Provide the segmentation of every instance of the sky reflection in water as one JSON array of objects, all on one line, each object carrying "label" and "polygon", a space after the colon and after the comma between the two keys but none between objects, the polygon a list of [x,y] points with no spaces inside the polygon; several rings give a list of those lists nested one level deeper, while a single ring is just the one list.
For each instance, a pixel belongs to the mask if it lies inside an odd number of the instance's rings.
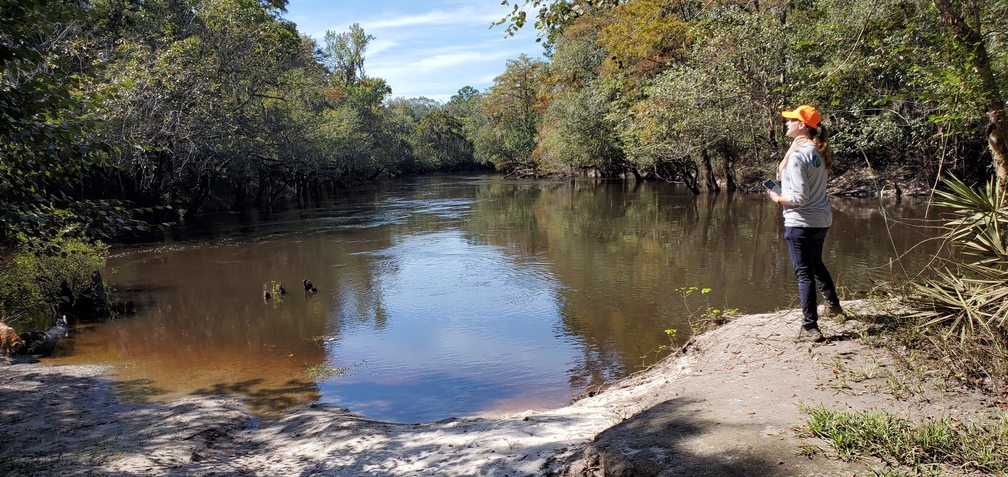
[{"label": "sky reflection in water", "polygon": [[[119,298],[137,303],[137,315],[77,329],[53,362],[113,364],[129,398],[168,400],[198,391],[242,396],[257,415],[274,418],[291,408],[320,400],[335,403],[372,418],[402,422],[418,422],[485,413],[507,413],[561,406],[590,384],[617,379],[656,360],[655,351],[670,343],[664,329],[677,329],[684,340],[694,319],[708,307],[751,313],[796,306],[796,286],[783,238],[780,210],[761,196],[699,196],[669,184],[579,183],[575,185],[481,177],[425,178],[384,183],[340,197],[329,207],[273,214],[235,214],[211,217],[176,229],[167,243],[115,249],[104,276]],[[827,242],[827,261],[840,288],[857,299],[891,276],[888,260],[925,239],[926,232],[884,220],[877,202],[835,200],[835,222]],[[888,215],[910,221],[924,213],[918,202],[885,203]],[[280,300],[263,300],[262,290],[273,282],[281,282],[289,292]],[[710,295],[683,297],[676,289],[694,286],[712,288]],[[911,274],[928,252],[920,248],[903,263]],[[315,370],[346,367],[349,373],[323,380]],[[317,295],[304,295],[300,282],[307,277],[320,289]]]}]

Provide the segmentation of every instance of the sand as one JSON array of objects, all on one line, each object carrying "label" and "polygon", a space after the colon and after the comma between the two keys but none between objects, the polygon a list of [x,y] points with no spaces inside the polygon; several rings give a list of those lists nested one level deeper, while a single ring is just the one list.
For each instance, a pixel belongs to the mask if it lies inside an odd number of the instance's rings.
[{"label": "sand", "polygon": [[260,425],[237,397],[193,396],[167,404],[128,404],[118,400],[106,369],[94,366],[50,366],[19,361],[0,363],[0,475],[19,476],[79,475],[304,476],[527,476],[550,475],[577,476],[767,475],[771,476],[872,475],[887,464],[878,460],[846,462],[837,458],[823,441],[799,432],[806,419],[799,406],[885,410],[910,419],[945,416],[963,419],[984,419],[1001,412],[994,398],[923,376],[899,376],[898,356],[866,344],[860,337],[875,325],[878,303],[845,303],[849,313],[861,319],[821,323],[827,342],[815,344],[795,342],[801,314],[796,310],[736,317],[723,326],[693,338],[683,349],[647,370],[604,387],[600,393],[555,410],[490,417],[450,419],[433,423],[408,425],[376,422],[329,405],[308,405],[269,425]]}]

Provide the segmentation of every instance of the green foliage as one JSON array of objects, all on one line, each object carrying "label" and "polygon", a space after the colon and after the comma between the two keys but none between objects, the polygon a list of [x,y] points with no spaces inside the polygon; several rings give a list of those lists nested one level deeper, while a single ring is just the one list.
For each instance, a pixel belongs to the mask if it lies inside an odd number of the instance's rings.
[{"label": "green foliage", "polygon": [[325,65],[333,75],[338,84],[347,85],[352,85],[364,78],[364,69],[365,53],[369,42],[376,38],[372,35],[366,34],[357,22],[350,26],[350,31],[340,33],[333,31],[327,31],[324,37],[325,45],[323,50],[325,57]]},{"label": "green foliage", "polygon": [[536,158],[554,170],[596,170],[604,177],[615,177],[625,171],[625,157],[620,147],[620,142],[610,115],[613,104],[610,100],[615,93],[614,89],[599,81],[587,89],[567,91],[552,101],[544,118],[536,151]]},{"label": "green foliage", "polygon": [[0,6],[3,14],[0,18],[0,65],[4,73],[0,77],[0,256],[5,254],[20,241],[70,236],[112,237],[121,226],[142,226],[128,219],[130,213],[121,201],[87,199],[81,192],[79,183],[92,172],[110,167],[109,156],[112,146],[99,135],[103,123],[94,112],[102,109],[102,95],[88,90],[93,79],[79,61],[83,46],[79,38],[91,17],[84,5],[73,2],[13,1],[4,0]]},{"label": "green foliage", "polygon": [[966,469],[1000,474],[1008,471],[1008,455],[1003,450],[1008,434],[1008,419],[1003,418],[981,423],[963,423],[947,418],[942,418],[914,423],[898,418],[887,412],[856,411],[850,412],[833,411],[820,406],[816,407],[801,406],[807,416],[805,431],[828,442],[842,459],[851,460],[863,457],[877,457],[894,464],[908,466],[919,472],[931,473],[939,470],[941,465],[952,465]]},{"label": "green foliage", "polygon": [[[870,164],[876,169],[905,167],[921,175],[951,170],[971,182],[989,172],[980,155],[987,143],[977,131],[985,125],[991,85],[975,75],[977,49],[949,32],[932,2],[881,1],[760,3],[584,0],[503,2],[512,11],[499,22],[510,35],[532,14],[552,53],[550,64],[527,57],[514,58],[486,92],[465,87],[445,106],[423,98],[398,102],[385,80],[365,75],[365,53],[373,37],[355,23],[345,32],[328,32],[320,45],[282,17],[286,0],[173,0],[69,2],[0,0],[3,6],[0,93],[0,246],[8,247],[25,237],[70,235],[107,238],[127,227],[142,231],[143,224],[132,222],[126,200],[148,207],[169,206],[186,215],[230,201],[233,208],[292,200],[302,205],[345,182],[382,175],[466,168],[476,163],[531,174],[558,172],[685,180],[695,191],[702,171],[712,185],[714,163],[731,191],[738,170],[743,180],[765,176],[786,146],[778,112],[801,102],[819,105],[830,128],[839,171]],[[994,85],[1003,85],[1008,52],[1002,34],[1008,24],[1005,2],[971,2],[968,21],[986,45]]]},{"label": "green foliage", "polygon": [[606,15],[609,19],[598,32],[598,44],[610,53],[605,62],[606,69],[636,76],[649,74],[660,70],[670,61],[681,56],[692,40],[693,30],[692,8],[671,5],[665,0],[638,0],[629,2],[621,2]]},{"label": "green foliage", "polygon": [[265,293],[268,293],[275,307],[280,303],[282,303],[285,290],[282,286],[281,282],[271,280],[270,285],[264,285],[264,297],[266,296]]},{"label": "green foliage", "polygon": [[[675,293],[679,294],[688,313],[687,319],[690,324],[692,334],[698,334],[725,323],[733,316],[738,315],[738,309],[719,309],[711,306],[708,295],[713,291],[709,288],[701,288],[693,286],[676,288]],[[669,345],[661,345],[642,356],[642,366],[646,364],[648,357],[653,355],[656,362],[661,353],[676,346],[676,342],[678,335],[678,329],[665,329],[664,333],[668,337]],[[704,302],[699,305],[692,305],[694,294],[702,296]]]},{"label": "green foliage", "polygon": [[[689,314],[689,321],[694,334],[702,332],[725,323],[733,316],[738,314],[738,308],[729,308],[721,309],[711,306],[708,296],[713,290],[709,288],[700,288],[692,286],[676,288],[675,291],[683,298],[683,303]],[[696,306],[691,306],[689,297],[693,295],[695,292],[704,297],[704,303]]]},{"label": "green foliage", "polygon": [[553,86],[542,93],[548,100],[548,106],[539,128],[539,136],[534,156],[547,170],[568,173],[594,169],[603,176],[614,177],[625,172],[625,157],[621,149],[615,126],[611,118],[618,92],[617,83],[604,81],[597,71],[605,56],[605,51],[594,43],[591,37],[565,37],[559,39],[550,65],[548,82]]},{"label": "green foliage", "polygon": [[[950,112],[954,102],[961,99],[961,86],[947,84],[950,65],[942,53],[946,39],[940,34],[942,27],[928,2],[880,2],[858,1],[833,4],[795,11],[790,28],[799,40],[791,44],[801,53],[792,64],[790,74],[797,78],[806,78],[782,86],[788,97],[819,105],[827,114],[827,123],[833,132],[833,148],[839,153],[834,171],[840,173],[852,167],[865,167],[867,162],[874,168],[884,170],[895,167],[918,167],[934,175],[941,165],[932,160],[942,155],[934,136],[949,131],[950,124],[940,119],[940,108]],[[811,28],[807,26],[806,18],[814,21]]]},{"label": "green foliage", "polygon": [[[954,177],[943,181],[948,190],[936,190],[935,206],[948,208],[953,217],[946,223],[945,239],[950,249],[948,256],[934,267],[934,276],[923,278],[915,283],[912,301],[917,310],[913,316],[920,320],[920,327],[933,333],[941,348],[954,357],[967,356],[988,364],[971,369],[970,373],[1003,369],[1008,360],[1005,351],[1008,346],[1008,247],[1008,207],[1005,192],[998,183],[989,184],[985,189],[975,190]],[[993,369],[988,363],[995,362]]]},{"label": "green foliage", "polygon": [[458,92],[449,99],[449,104],[456,105],[460,105],[468,103],[475,99],[480,95],[479,91],[471,86],[465,86],[456,91]]},{"label": "green foliage", "polygon": [[997,183],[989,184],[984,190],[974,190],[954,177],[943,181],[949,190],[937,190],[935,205],[949,208],[955,217],[946,223],[946,239],[956,255],[936,271],[938,278],[924,278],[917,284],[915,302],[924,307],[916,316],[923,318],[923,327],[940,326],[963,342],[980,337],[1001,342],[1007,338],[1005,326],[1008,321],[1008,256],[1005,249],[1008,244],[1008,206],[1005,202],[1005,194]]},{"label": "green foliage", "polygon": [[[220,177],[243,181],[267,161],[276,159],[290,133],[304,122],[278,125],[270,120],[289,111],[276,107],[278,100],[294,99],[287,85],[308,86],[294,70],[311,66],[313,61],[292,23],[278,20],[274,11],[256,1],[232,0],[210,2],[153,0],[135,8],[119,5],[118,14],[123,16],[123,40],[108,46],[104,54],[111,58],[105,81],[122,89],[103,112],[118,125],[106,132],[114,141],[134,145],[119,149],[115,160],[127,173],[128,193],[146,204],[168,204],[193,215],[211,194]],[[299,95],[297,105],[306,100],[320,101],[320,96]]]},{"label": "green foliage", "polygon": [[419,161],[424,165],[427,170],[443,170],[447,171],[463,169],[468,164],[473,164],[473,146],[463,134],[463,123],[457,118],[443,109],[438,109],[427,114],[421,118],[414,131],[415,145],[415,152]]},{"label": "green foliage", "polygon": [[[112,1],[100,9],[103,20],[96,29],[95,51],[109,64],[99,83],[115,85],[119,92],[108,100],[102,112],[111,125],[102,132],[118,144],[131,145],[117,149],[114,158],[124,171],[105,178],[125,195],[146,204],[166,204],[191,217],[205,204],[218,204],[229,199],[236,210],[251,205],[263,207],[291,199],[302,206],[342,183],[381,175],[454,168],[441,161],[457,161],[464,144],[458,144],[454,118],[432,116],[431,127],[415,133],[423,117],[443,106],[425,98],[389,101],[392,90],[384,79],[366,76],[364,66],[366,48],[374,38],[354,23],[347,32],[327,32],[322,44],[299,34],[293,24],[278,16],[285,2],[182,0],[154,0],[135,5]],[[460,150],[433,150],[443,145]]]},{"label": "green foliage", "polygon": [[[710,176],[713,164],[720,163],[720,174],[731,190],[738,170],[744,183],[766,174],[787,146],[779,111],[803,103],[816,104],[823,113],[836,157],[836,173],[866,168],[882,171],[904,169],[926,177],[950,170],[972,181],[989,173],[988,164],[978,159],[988,142],[977,133],[986,126],[991,84],[1003,84],[1008,55],[1002,33],[1008,23],[1005,2],[976,2],[963,7],[969,26],[986,45],[993,81],[976,69],[977,48],[953,35],[932,2],[858,0],[851,2],[773,2],[743,7],[734,2],[667,2],[643,0],[624,2],[518,1],[500,23],[510,33],[524,25],[528,9],[541,9],[536,26],[550,41],[553,75],[544,81],[547,112],[539,129],[537,157],[548,165],[568,162],[584,169],[604,170],[616,155],[580,147],[589,136],[608,142],[626,158],[627,168],[644,176],[681,180],[694,189],[701,168]],[[575,128],[602,111],[606,122],[588,120],[594,134],[582,134]],[[618,85],[617,92],[598,102],[599,84]],[[586,44],[595,47],[598,54],[584,54]]]},{"label": "green foliage", "polygon": [[677,329],[665,329],[664,332],[669,341],[669,345],[660,345],[648,353],[641,356],[642,362],[641,366],[645,366],[649,356],[653,355],[654,359],[653,363],[657,363],[658,359],[662,353],[668,350],[672,347],[676,345]]},{"label": "green foliage", "polygon": [[538,10],[534,24],[535,28],[548,35],[559,30],[580,16],[591,13],[608,10],[619,4],[618,0],[519,0],[512,3],[508,0],[503,0],[501,6],[512,6],[512,10],[500,20],[492,24],[492,26],[506,25],[505,33],[511,37],[519,30],[524,27],[528,17],[528,10]]},{"label": "green foliage", "polygon": [[84,296],[90,293],[95,274],[101,271],[105,264],[109,249],[103,243],[93,243],[73,238],[59,238],[49,242],[26,244],[0,262],[0,306],[8,317],[8,323],[23,323],[26,328],[47,328],[60,309],[60,292],[62,283],[66,283],[75,296]]},{"label": "green foliage", "polygon": [[494,79],[494,83],[481,99],[483,120],[474,124],[476,129],[471,139],[475,146],[475,155],[479,161],[493,164],[499,170],[531,169],[536,170],[538,165],[532,161],[532,152],[536,144],[536,135],[541,116],[539,100],[539,90],[546,67],[545,62],[533,59],[523,54],[517,59],[507,61],[506,71]]}]

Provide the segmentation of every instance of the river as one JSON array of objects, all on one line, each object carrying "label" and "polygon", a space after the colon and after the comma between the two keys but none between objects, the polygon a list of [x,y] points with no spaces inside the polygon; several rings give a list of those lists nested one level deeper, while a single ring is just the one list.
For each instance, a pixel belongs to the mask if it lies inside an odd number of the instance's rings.
[{"label": "river", "polygon": [[[653,362],[688,337],[692,326],[714,310],[756,313],[798,306],[795,280],[784,241],[780,209],[761,195],[697,195],[672,184],[580,181],[576,183],[503,179],[497,175],[412,178],[382,182],[342,195],[325,207],[273,213],[219,214],[173,228],[163,243],[114,247],[104,276],[115,298],[136,304],[136,314],[78,328],[61,346],[53,363],[98,363],[112,365],[123,396],[135,400],[169,400],[193,393],[240,395],[254,413],[268,421],[295,407],[318,401],[334,403],[371,418],[399,422],[428,422],[452,417],[561,407],[590,385],[617,379]],[[926,202],[833,199],[834,222],[823,254],[845,298],[868,298],[883,284],[915,274],[928,257],[937,230],[922,226]],[[266,300],[262,291],[281,284],[288,293]],[[311,280],[318,293],[304,293],[304,279]]]}]

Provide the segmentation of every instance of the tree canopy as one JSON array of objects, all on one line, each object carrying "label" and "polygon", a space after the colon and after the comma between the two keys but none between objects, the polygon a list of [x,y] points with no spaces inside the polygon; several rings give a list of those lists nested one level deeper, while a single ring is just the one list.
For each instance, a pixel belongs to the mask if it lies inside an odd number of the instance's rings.
[{"label": "tree canopy", "polygon": [[[1007,181],[1005,134],[1006,5],[1001,1],[957,2],[948,0],[827,2],[631,0],[523,0],[503,3],[511,8],[496,25],[503,25],[508,36],[534,16],[535,26],[548,41],[549,70],[540,92],[545,113],[538,126],[538,148],[556,170],[593,169],[600,174],[676,178],[691,183],[720,162],[720,180],[705,180],[713,190],[719,185],[749,182],[766,173],[782,149],[779,111],[807,102],[822,110],[839,154],[838,172],[868,167],[880,170],[906,169],[928,181],[949,170],[976,183],[991,175]],[[589,137],[618,137],[619,154],[603,151],[586,153],[583,140],[566,142],[562,138],[584,137],[587,117],[604,118]]]},{"label": "tree canopy", "polygon": [[206,209],[307,205],[348,184],[385,175],[491,168],[507,173],[590,175],[683,181],[695,190],[731,190],[767,175],[785,146],[779,111],[805,102],[822,110],[837,153],[836,173],[860,169],[905,171],[928,181],[947,171],[975,184],[992,175],[1006,177],[1004,115],[1006,5],[999,1],[906,0],[802,1],[561,0],[505,2],[502,34],[509,35],[532,19],[546,42],[546,58],[518,57],[483,91],[464,84],[446,104],[425,98],[396,98],[385,79],[366,75],[366,51],[374,37],[355,22],[345,31],[328,31],[319,44],[284,18],[286,0],[3,1],[1,59],[4,70],[1,93],[0,240],[6,248],[32,237],[68,235],[101,238],[144,227],[134,218],[167,219],[158,208],[189,218]]}]

